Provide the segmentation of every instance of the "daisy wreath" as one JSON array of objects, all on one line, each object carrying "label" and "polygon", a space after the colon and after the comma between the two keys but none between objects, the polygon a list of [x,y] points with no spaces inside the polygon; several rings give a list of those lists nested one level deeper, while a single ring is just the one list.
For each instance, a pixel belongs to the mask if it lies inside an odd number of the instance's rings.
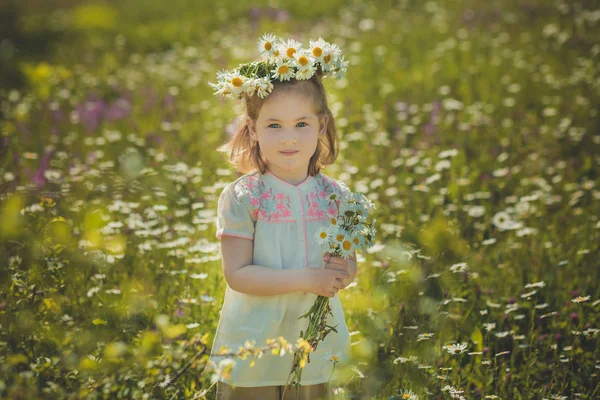
[{"label": "daisy wreath", "polygon": [[261,98],[266,97],[273,89],[272,80],[286,81],[291,79],[304,80],[310,79],[316,72],[324,77],[331,76],[341,79],[345,74],[348,64],[338,46],[327,42],[320,37],[317,41],[310,40],[308,48],[303,48],[303,44],[293,39],[284,40],[266,32],[258,41],[257,48],[262,57],[262,61],[245,63],[232,70],[222,70],[217,73],[217,83],[207,82],[215,90],[213,95],[223,98],[236,98],[241,99],[244,94],[251,96],[255,94]]}]

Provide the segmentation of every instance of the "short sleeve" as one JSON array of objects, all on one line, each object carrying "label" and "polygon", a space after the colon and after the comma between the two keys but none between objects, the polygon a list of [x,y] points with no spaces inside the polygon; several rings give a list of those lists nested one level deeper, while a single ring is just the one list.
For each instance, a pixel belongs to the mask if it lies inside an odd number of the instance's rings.
[{"label": "short sleeve", "polygon": [[235,181],[225,187],[221,193],[218,201],[216,225],[217,225],[216,237],[220,239],[223,235],[243,238],[253,240],[254,236],[255,222],[252,218],[252,209],[249,197],[235,191]]}]

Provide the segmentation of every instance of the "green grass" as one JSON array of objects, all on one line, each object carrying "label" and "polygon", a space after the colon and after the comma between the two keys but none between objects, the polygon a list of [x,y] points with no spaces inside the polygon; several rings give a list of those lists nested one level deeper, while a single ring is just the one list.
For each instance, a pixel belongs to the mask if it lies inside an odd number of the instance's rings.
[{"label": "green grass", "polygon": [[[17,51],[10,62],[26,84],[1,90],[0,201],[0,395],[7,398],[145,398],[202,398],[214,399],[215,391],[202,349],[211,345],[225,289],[214,228],[217,198],[223,186],[238,176],[214,149],[224,142],[236,116],[235,102],[215,99],[207,82],[216,82],[216,72],[257,56],[256,41],[264,31],[306,42],[320,37],[340,45],[350,65],[345,79],[325,81],[343,149],[337,163],[324,170],[376,202],[377,246],[361,257],[355,285],[340,293],[352,337],[353,363],[336,366],[334,381],[338,399],[397,399],[410,389],[421,398],[452,398],[449,387],[462,391],[465,398],[539,399],[600,397],[598,339],[600,298],[599,231],[600,69],[600,9],[591,2],[507,1],[497,5],[471,1],[423,2],[274,2],[274,8],[260,7],[263,17],[252,17],[252,2],[174,2],[80,3],[64,1],[53,5],[17,6],[19,42],[26,46],[49,34],[44,51]],[[85,107],[113,108],[113,117],[76,114]],[[463,354],[450,354],[444,346],[466,343]],[[281,10],[287,10],[287,19],[272,18]]]}]

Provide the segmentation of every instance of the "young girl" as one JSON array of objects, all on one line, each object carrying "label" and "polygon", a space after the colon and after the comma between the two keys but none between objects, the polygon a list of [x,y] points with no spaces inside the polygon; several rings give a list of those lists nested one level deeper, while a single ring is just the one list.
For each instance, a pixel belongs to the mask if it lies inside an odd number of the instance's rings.
[{"label": "young girl", "polygon": [[[225,357],[214,355],[224,346],[234,352],[253,339],[256,347],[265,347],[267,339],[285,338],[289,344],[295,344],[301,330],[307,330],[308,318],[298,318],[308,311],[318,295],[329,296],[333,316],[328,316],[327,324],[336,327],[337,332],[331,331],[312,354],[302,373],[300,399],[330,398],[331,388],[327,383],[332,372],[334,360],[346,360],[350,352],[350,338],[338,292],[352,282],[356,273],[356,258],[329,257],[327,244],[319,245],[314,237],[318,229],[329,224],[329,214],[337,210],[329,196],[335,192],[338,199],[349,193],[348,186],[320,172],[323,167],[334,162],[337,155],[337,132],[321,80],[328,72],[338,72],[346,67],[336,46],[323,41],[311,42],[311,49],[302,52],[294,41],[275,43],[272,35],[264,35],[259,44],[278,66],[274,74],[278,79],[263,79],[264,86],[255,85],[256,97],[247,86],[268,64],[251,63],[245,74],[220,73],[220,78],[233,84],[214,85],[220,94],[238,94],[245,108],[243,122],[230,141],[218,150],[229,152],[229,160],[236,169],[245,174],[225,187],[219,196],[216,237],[221,239],[222,266],[227,288],[209,361],[214,367]],[[282,356],[267,351],[261,358],[236,359],[227,380],[223,375],[217,383],[217,399],[281,399],[292,366],[293,352],[287,352]],[[300,70],[304,61],[301,57],[305,57],[313,70],[310,76]],[[285,399],[293,398],[295,391],[291,385],[285,392]],[[336,55],[338,68],[328,65]],[[283,71],[282,65],[288,65],[289,71]],[[297,46],[290,51],[290,42]],[[288,72],[295,69],[294,77]],[[287,73],[288,79],[280,78]]]}]

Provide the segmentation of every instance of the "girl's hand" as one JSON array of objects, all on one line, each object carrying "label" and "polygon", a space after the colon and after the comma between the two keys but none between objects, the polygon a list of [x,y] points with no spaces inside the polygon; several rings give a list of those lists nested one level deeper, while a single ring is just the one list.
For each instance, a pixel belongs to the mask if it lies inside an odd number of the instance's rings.
[{"label": "girl's hand", "polygon": [[349,275],[347,271],[331,269],[309,268],[311,267],[302,269],[303,275],[302,287],[308,292],[327,297],[333,297],[343,286],[343,280],[348,279]]},{"label": "girl's hand", "polygon": [[325,269],[329,269],[345,271],[349,274],[348,278],[342,280],[343,285],[342,289],[347,287],[354,279],[356,274],[357,267],[355,258],[344,259],[343,257],[332,257],[329,252],[325,252],[323,260],[327,263],[325,265]]}]

